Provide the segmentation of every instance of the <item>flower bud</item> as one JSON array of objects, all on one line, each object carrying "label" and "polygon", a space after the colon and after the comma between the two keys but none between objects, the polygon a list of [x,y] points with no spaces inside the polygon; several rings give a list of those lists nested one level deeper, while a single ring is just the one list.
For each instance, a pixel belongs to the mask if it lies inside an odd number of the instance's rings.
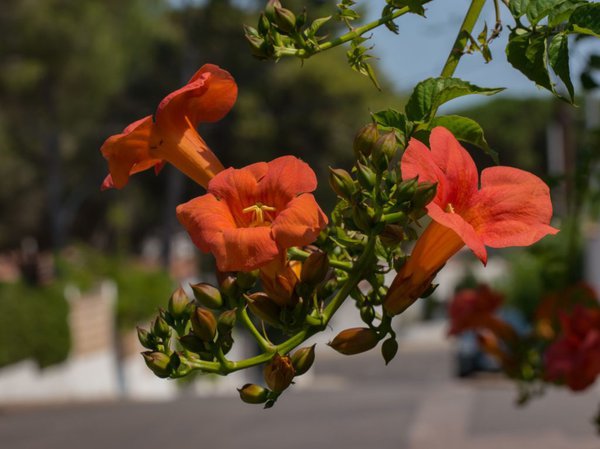
[{"label": "flower bud", "polygon": [[304,347],[297,350],[294,353],[291,357],[292,364],[295,370],[295,375],[299,376],[307,372],[312,366],[314,362],[315,358],[315,348],[316,344],[311,345],[313,346],[308,347]]},{"label": "flower bud", "polygon": [[387,165],[394,157],[398,148],[398,144],[395,133],[392,131],[382,135],[377,141],[373,148],[373,152],[372,154],[374,161],[380,162],[382,167]]},{"label": "flower bud", "polygon": [[169,356],[163,353],[159,352],[146,351],[142,353],[142,355],[148,368],[150,368],[156,376],[162,378],[168,378],[172,370],[171,369],[171,360]]},{"label": "flower bud", "polygon": [[413,205],[415,210],[422,209],[427,205],[435,198],[437,190],[437,183],[426,182],[418,183],[413,199]]},{"label": "flower bud", "polygon": [[248,383],[238,390],[241,400],[247,403],[252,404],[261,404],[267,401],[269,393],[270,391],[258,385]]},{"label": "flower bud", "polygon": [[365,305],[361,307],[360,308],[360,316],[362,321],[367,324],[371,324],[373,321],[375,317],[375,311],[373,307],[369,305]]},{"label": "flower bud", "polygon": [[255,270],[250,272],[241,272],[237,273],[237,277],[236,282],[239,287],[243,290],[246,291],[252,288],[255,284],[259,276],[259,270]]},{"label": "flower bud", "polygon": [[396,196],[399,203],[407,201],[412,201],[417,188],[418,182],[418,178],[414,177],[416,178],[405,180],[399,183],[396,192]]},{"label": "flower bud", "polygon": [[275,8],[277,7],[281,8],[282,6],[279,0],[269,0],[265,8],[265,14],[268,19],[272,22],[276,21],[275,20]]},{"label": "flower bud", "polygon": [[352,218],[356,226],[361,230],[368,232],[373,227],[375,223],[374,216],[375,212],[372,208],[363,204],[359,204],[352,207]]},{"label": "flower bud", "polygon": [[278,28],[284,33],[290,33],[294,31],[296,27],[296,18],[294,13],[288,9],[282,7],[274,6],[275,16],[275,22]]},{"label": "flower bud", "polygon": [[212,312],[201,307],[197,307],[192,315],[191,319],[192,329],[195,335],[204,341],[213,341],[217,330],[217,322]]},{"label": "flower bud", "polygon": [[192,333],[190,333],[180,337],[178,339],[182,346],[187,350],[195,353],[199,353],[208,352],[209,350],[205,341],[202,340]]},{"label": "flower bud", "polygon": [[208,308],[215,309],[222,307],[223,303],[222,297],[220,291],[216,288],[206,283],[197,283],[199,284],[190,285],[193,291],[195,297],[198,302],[202,305]]},{"label": "flower bud", "polygon": [[264,36],[269,32],[271,25],[268,18],[264,15],[266,14],[261,13],[259,17],[258,26],[258,33],[263,36]]},{"label": "flower bud", "polygon": [[384,359],[386,366],[394,358],[398,350],[398,344],[395,338],[391,337],[382,343],[381,349],[382,355]]},{"label": "flower bud", "polygon": [[258,36],[252,34],[246,33],[245,37],[250,47],[251,52],[254,57],[261,59],[265,59],[268,57],[267,50],[264,39]]},{"label": "flower bud", "polygon": [[385,226],[383,231],[380,235],[381,242],[385,246],[392,247],[397,246],[404,241],[406,236],[403,227],[395,224],[389,224]]},{"label": "flower bud", "polygon": [[153,323],[153,334],[162,339],[166,339],[170,337],[171,333],[171,330],[167,323],[161,316],[157,316]]},{"label": "flower bud", "polygon": [[329,269],[329,262],[328,255],[321,251],[317,251],[310,254],[310,256],[303,262],[300,277],[301,282],[312,287],[315,287],[322,282],[325,278]]},{"label": "flower bud", "polygon": [[329,182],[331,187],[338,196],[345,199],[350,199],[356,190],[353,180],[351,176],[346,170],[342,169],[336,169],[329,167]]},{"label": "flower bud", "polygon": [[188,319],[190,314],[190,300],[183,289],[180,286],[171,296],[169,300],[168,306],[168,310],[171,315],[174,319]]},{"label": "flower bud", "polygon": [[295,375],[295,371],[290,356],[281,356],[276,353],[269,363],[264,367],[264,379],[270,389],[275,393],[279,393],[286,389],[291,384]]},{"label": "flower bud", "polygon": [[237,282],[237,278],[230,274],[226,274],[220,282],[220,289],[223,293],[225,295],[230,298],[238,298],[240,294],[240,287]]},{"label": "flower bud", "polygon": [[329,344],[329,345],[338,352],[345,355],[351,355],[361,353],[369,350],[373,348],[377,345],[378,341],[377,335],[375,331],[369,328],[350,328],[339,333]]},{"label": "flower bud", "polygon": [[357,160],[362,155],[366,157],[371,155],[373,148],[379,137],[378,126],[374,123],[370,123],[359,130],[354,139],[353,146],[354,152]]},{"label": "flower bud", "polygon": [[219,315],[217,322],[217,328],[219,333],[228,333],[232,330],[235,325],[236,321],[236,312],[237,308],[232,310],[225,311]]},{"label": "flower bud", "polygon": [[369,190],[373,188],[377,182],[377,178],[375,172],[365,165],[358,161],[356,165],[357,169],[357,178],[359,182],[362,187]]},{"label": "flower bud", "polygon": [[256,316],[267,323],[274,325],[278,325],[280,320],[281,312],[281,307],[265,294],[263,293],[256,293],[249,295],[245,295],[250,311]]},{"label": "flower bud", "polygon": [[157,343],[156,338],[153,334],[142,328],[136,327],[137,331],[138,339],[141,345],[146,348],[152,350],[157,350]]}]

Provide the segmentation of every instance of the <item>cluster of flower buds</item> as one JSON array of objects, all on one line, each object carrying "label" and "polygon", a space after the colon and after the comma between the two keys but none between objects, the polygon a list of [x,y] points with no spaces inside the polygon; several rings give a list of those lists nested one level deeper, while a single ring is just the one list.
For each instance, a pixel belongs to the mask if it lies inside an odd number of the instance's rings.
[{"label": "cluster of flower buds", "polygon": [[264,11],[260,16],[256,28],[245,25],[245,36],[250,46],[253,55],[260,59],[277,59],[285,55],[296,55],[302,57],[306,57],[317,51],[321,39],[317,34],[319,30],[331,17],[320,18],[308,24],[306,12],[297,15],[283,6],[279,0],[269,0]]}]

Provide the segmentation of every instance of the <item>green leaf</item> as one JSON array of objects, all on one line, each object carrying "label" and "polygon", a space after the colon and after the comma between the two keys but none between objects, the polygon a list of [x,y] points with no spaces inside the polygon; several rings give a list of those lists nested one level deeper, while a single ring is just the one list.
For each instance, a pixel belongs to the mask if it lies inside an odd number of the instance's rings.
[{"label": "green leaf", "polygon": [[585,1],[582,0],[564,0],[549,13],[548,18],[548,27],[553,28],[566,21],[568,21],[573,11]]},{"label": "green leaf", "polygon": [[457,78],[430,78],[418,83],[411,95],[406,106],[406,115],[410,121],[426,121],[430,120],[440,106],[452,99],[472,94],[493,95],[505,89],[503,88],[482,88]]},{"label": "green leaf", "polygon": [[485,153],[491,157],[496,164],[498,164],[498,153],[490,148],[485,138],[483,130],[479,124],[470,118],[456,115],[450,115],[437,117],[431,122],[430,128],[438,126],[442,126],[448,129],[460,141],[472,144],[482,149]]},{"label": "green leaf", "polygon": [[582,34],[586,34],[598,37],[600,37],[600,3],[595,3],[593,4],[585,4],[576,8],[570,16],[569,23],[575,32]]},{"label": "green leaf", "polygon": [[531,0],[511,0],[509,3],[509,8],[513,16],[513,17],[518,18],[525,14],[530,1]]},{"label": "green leaf", "polygon": [[554,9],[561,5],[566,0],[530,0],[526,8],[526,14],[531,24],[535,25],[542,19],[546,17]]},{"label": "green leaf", "polygon": [[506,48],[507,59],[514,67],[538,85],[545,88],[554,93],[554,88],[551,82],[547,67],[546,37],[544,35],[531,33],[519,34],[512,32],[509,38],[509,42]]},{"label": "green leaf", "polygon": [[416,14],[423,16],[425,15],[425,10],[423,6],[428,1],[418,0],[389,0],[388,3],[398,9],[408,7],[410,12]]},{"label": "green leaf", "polygon": [[318,18],[312,22],[309,28],[309,35],[311,36],[315,36],[319,29],[327,22],[332,18],[332,16],[328,16],[326,17]]},{"label": "green leaf", "polygon": [[548,56],[550,64],[556,74],[563,82],[569,93],[572,103],[574,100],[574,88],[570,76],[569,60],[568,37],[567,33],[558,33],[552,40],[548,49]]}]

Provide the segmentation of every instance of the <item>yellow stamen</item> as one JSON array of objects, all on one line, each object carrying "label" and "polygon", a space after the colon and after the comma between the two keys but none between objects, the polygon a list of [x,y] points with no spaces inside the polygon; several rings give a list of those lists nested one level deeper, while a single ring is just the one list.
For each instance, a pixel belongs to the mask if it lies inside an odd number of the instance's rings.
[{"label": "yellow stamen", "polygon": [[446,207],[446,212],[451,213],[455,213],[455,211],[451,203],[448,203]]},{"label": "yellow stamen", "polygon": [[[258,202],[251,206],[247,207],[242,210],[243,213],[247,213],[252,212],[253,214],[252,222],[250,224],[251,227],[261,226],[270,224],[273,220],[273,217],[268,213],[277,211],[274,207],[268,206]],[[268,220],[266,222],[265,218]]]}]

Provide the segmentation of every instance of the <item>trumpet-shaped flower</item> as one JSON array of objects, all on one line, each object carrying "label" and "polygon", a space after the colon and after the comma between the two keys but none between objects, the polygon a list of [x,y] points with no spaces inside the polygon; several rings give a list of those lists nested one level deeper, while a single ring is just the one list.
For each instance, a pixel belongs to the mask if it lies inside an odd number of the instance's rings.
[{"label": "trumpet-shaped flower", "polygon": [[448,130],[442,127],[432,129],[430,140],[431,150],[416,139],[411,140],[401,160],[401,169],[403,180],[418,177],[419,181],[437,183],[436,197],[425,207],[432,221],[418,240],[410,257],[400,270],[392,284],[385,300],[384,307],[389,314],[398,314],[407,308],[428,288],[436,274],[448,260],[466,244],[485,265],[487,261],[486,245],[493,248],[531,245],[550,233],[554,234],[559,231],[549,225],[552,214],[552,206],[547,185],[535,175],[515,168],[498,166],[485,169],[481,174],[481,185],[475,164],[468,153]]},{"label": "trumpet-shaped flower", "polygon": [[109,137],[101,147],[102,154],[108,161],[109,173],[102,186],[103,190],[110,187],[123,188],[127,183],[130,175],[154,167],[157,173],[165,162],[169,162],[202,186],[206,187],[210,179],[223,170],[222,164],[200,136],[196,130],[197,123],[218,121],[229,112],[237,98],[237,85],[229,73],[215,65],[207,64],[200,68],[185,86],[171,93],[161,101],[154,115],[145,117],[131,124],[121,133]]},{"label": "trumpet-shaped flower", "polygon": [[228,168],[217,175],[208,183],[208,193],[179,206],[177,210],[178,219],[188,232],[196,245],[204,252],[211,252],[215,257],[220,271],[252,271],[282,256],[285,249],[294,246],[302,246],[313,242],[327,223],[327,218],[319,207],[311,193],[317,186],[316,176],[307,164],[292,156],[283,156],[268,163],[259,162],[241,169]]},{"label": "trumpet-shaped flower", "polygon": [[572,315],[561,314],[561,324],[563,335],[548,348],[544,356],[545,378],[550,381],[563,382],[574,391],[580,391],[593,384],[600,372],[600,310],[586,308],[579,305],[573,309]]}]

